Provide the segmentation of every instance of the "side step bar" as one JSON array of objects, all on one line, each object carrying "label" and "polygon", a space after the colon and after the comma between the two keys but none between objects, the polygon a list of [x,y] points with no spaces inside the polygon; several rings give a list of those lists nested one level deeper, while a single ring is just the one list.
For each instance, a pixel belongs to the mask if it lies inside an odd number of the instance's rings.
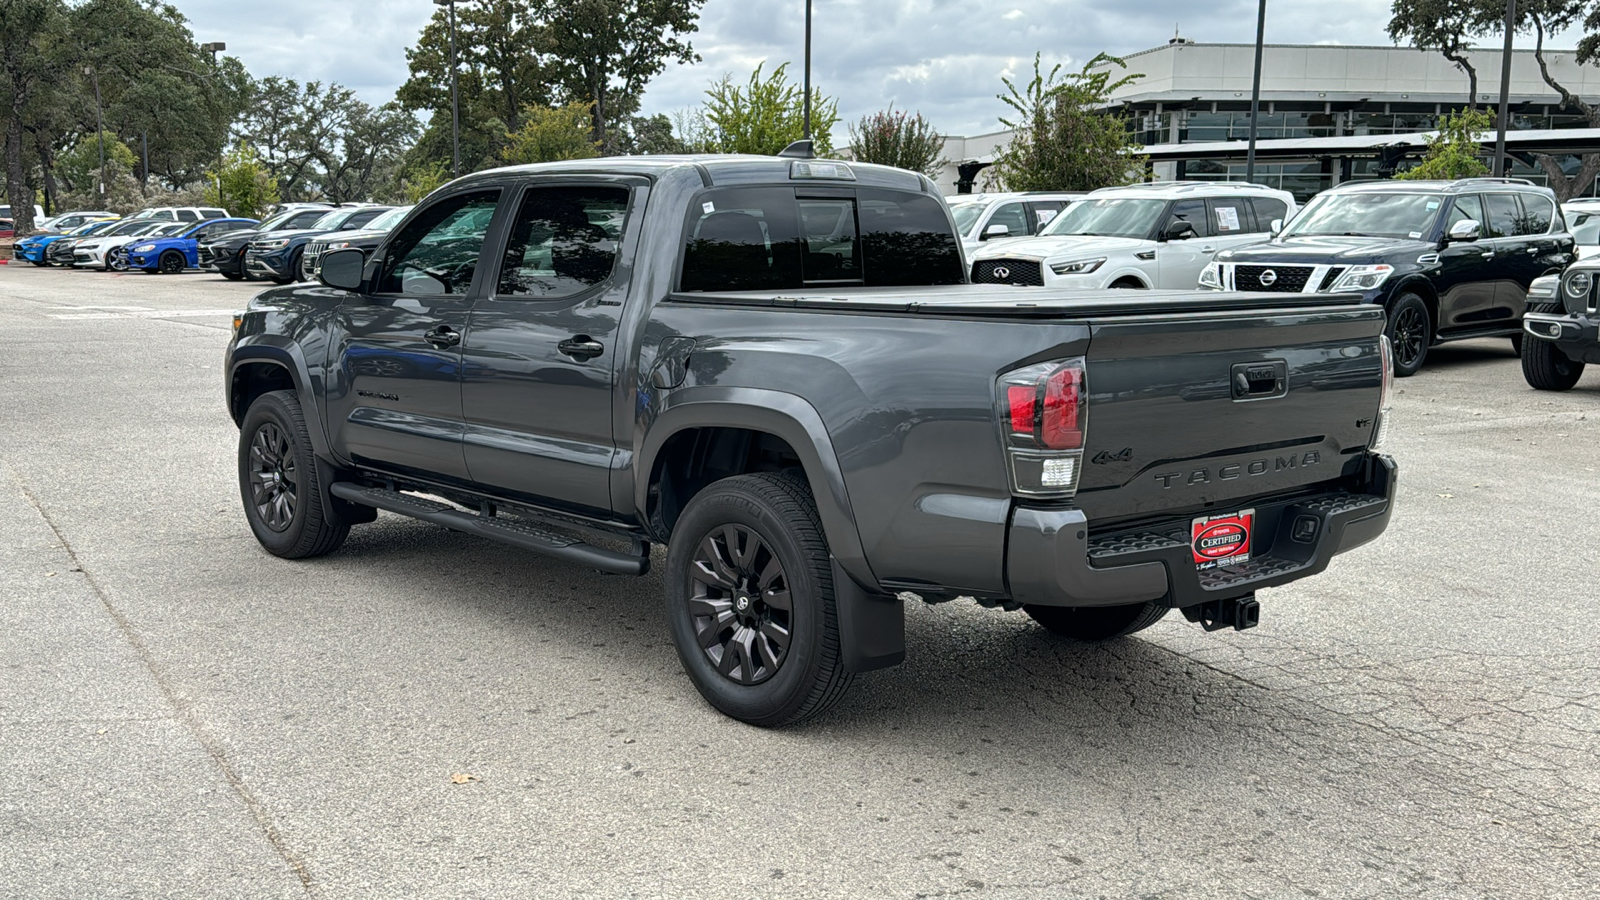
[{"label": "side step bar", "polygon": [[639,576],[648,573],[650,559],[647,552],[635,555],[613,551],[591,545],[574,538],[518,521],[470,513],[442,503],[377,487],[370,487],[348,482],[335,482],[328,488],[334,496],[349,502],[407,516],[612,574]]}]

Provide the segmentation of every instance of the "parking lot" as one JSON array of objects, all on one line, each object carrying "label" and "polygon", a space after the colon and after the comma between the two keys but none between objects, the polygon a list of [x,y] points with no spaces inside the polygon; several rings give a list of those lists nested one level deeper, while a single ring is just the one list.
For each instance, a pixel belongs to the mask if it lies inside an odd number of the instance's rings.
[{"label": "parking lot", "polygon": [[288,563],[261,551],[238,509],[234,428],[223,408],[221,363],[231,313],[260,287],[205,275],[110,274],[0,266],[0,895],[20,897],[1222,897],[1562,898],[1592,896],[1600,875],[1600,640],[1595,631],[1596,536],[1600,534],[1600,371],[1559,396],[1530,390],[1505,339],[1437,347],[1421,374],[1400,383],[1390,448],[1402,465],[1401,500],[1388,534],[1312,579],[1263,594],[1259,629],[1207,635],[1175,615],[1138,636],[1095,648],[1058,641],[1024,616],[961,603],[908,607],[908,663],[863,677],[837,710],[805,727],[763,732],[713,713],[684,678],[662,622],[659,580],[609,577],[387,514],[325,559]]}]

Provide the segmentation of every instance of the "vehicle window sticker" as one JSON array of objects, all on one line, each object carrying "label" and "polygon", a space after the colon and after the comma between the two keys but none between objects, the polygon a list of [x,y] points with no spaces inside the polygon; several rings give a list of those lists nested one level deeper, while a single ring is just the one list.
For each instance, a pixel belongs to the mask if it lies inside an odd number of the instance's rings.
[{"label": "vehicle window sticker", "polygon": [[1236,231],[1240,229],[1240,221],[1237,208],[1225,207],[1216,207],[1219,231]]},{"label": "vehicle window sticker", "polygon": [[705,215],[709,215],[715,212],[715,207],[714,203],[709,201],[702,204],[702,210]]}]

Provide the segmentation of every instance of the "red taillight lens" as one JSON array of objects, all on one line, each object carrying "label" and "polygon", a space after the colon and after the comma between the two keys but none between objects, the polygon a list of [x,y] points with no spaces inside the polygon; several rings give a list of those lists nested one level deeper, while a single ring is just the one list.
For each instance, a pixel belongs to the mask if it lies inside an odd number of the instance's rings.
[{"label": "red taillight lens", "polygon": [[1045,385],[1043,413],[1039,436],[1041,444],[1048,450],[1075,450],[1083,448],[1082,409],[1084,402],[1084,371],[1078,365],[1068,364],[1051,374]]},{"label": "red taillight lens", "polygon": [[1008,385],[1007,394],[1011,433],[1018,435],[1026,435],[1030,436],[1034,433],[1035,417],[1038,389],[1036,385]]}]

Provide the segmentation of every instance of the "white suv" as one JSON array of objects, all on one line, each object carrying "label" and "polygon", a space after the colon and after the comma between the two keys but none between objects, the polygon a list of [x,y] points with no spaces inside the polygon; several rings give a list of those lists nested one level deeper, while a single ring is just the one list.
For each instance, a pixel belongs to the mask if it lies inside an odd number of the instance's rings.
[{"label": "white suv", "polygon": [[977,283],[1045,286],[1088,289],[1113,288],[1194,289],[1201,272],[1218,252],[1266,240],[1271,236],[1273,223],[1289,220],[1297,209],[1293,196],[1286,192],[1248,183],[1191,181],[1139,184],[1093,191],[1054,219],[1039,236],[983,248],[972,255],[972,280]]},{"label": "white suv", "polygon": [[204,207],[160,207],[142,209],[130,216],[131,219],[152,219],[168,221],[195,222],[215,218],[228,218],[229,215],[225,209]]},{"label": "white suv", "polygon": [[1079,192],[1031,192],[1027,193],[993,193],[958,195],[946,197],[965,250],[970,257],[984,242],[1003,241],[1039,234],[1065,207],[1086,194]]}]

